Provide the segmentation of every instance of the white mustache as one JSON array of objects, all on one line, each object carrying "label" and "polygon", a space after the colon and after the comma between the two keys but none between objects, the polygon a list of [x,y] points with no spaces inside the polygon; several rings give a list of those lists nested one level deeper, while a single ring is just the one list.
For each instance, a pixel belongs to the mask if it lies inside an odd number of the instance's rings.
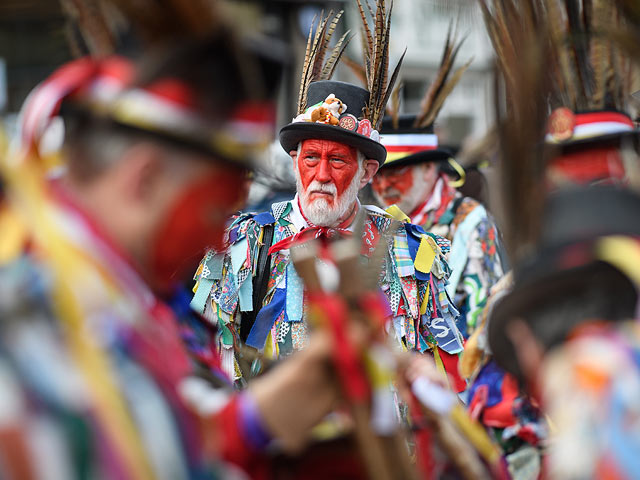
[{"label": "white mustache", "polygon": [[334,183],[321,183],[315,180],[308,185],[307,190],[308,193],[318,192],[327,193],[334,195],[338,194],[337,193],[337,189]]}]

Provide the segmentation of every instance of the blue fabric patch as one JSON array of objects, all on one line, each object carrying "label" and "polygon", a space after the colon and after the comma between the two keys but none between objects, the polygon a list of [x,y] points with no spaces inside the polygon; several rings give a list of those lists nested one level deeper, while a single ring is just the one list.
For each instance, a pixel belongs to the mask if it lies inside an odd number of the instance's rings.
[{"label": "blue fabric patch", "polygon": [[303,283],[294,268],[293,263],[289,263],[287,266],[286,277],[286,315],[289,321],[301,321],[303,312]]},{"label": "blue fabric patch", "polygon": [[199,282],[198,287],[193,298],[190,303],[191,308],[198,313],[201,314],[204,312],[206,301],[209,296],[213,283],[213,279],[207,279],[201,278]]},{"label": "blue fabric patch", "polygon": [[209,270],[209,273],[206,278],[214,280],[218,280],[222,278],[222,274],[225,255],[222,253],[218,254],[214,254],[210,259],[206,261],[206,265]]},{"label": "blue fabric patch", "polygon": [[428,318],[426,314],[422,316],[422,321],[427,327],[441,349],[450,354],[456,354],[462,351],[463,346],[456,334],[458,331],[454,324],[453,326],[444,319],[439,317],[433,318]]},{"label": "blue fabric patch", "polygon": [[233,272],[236,277],[246,262],[247,258],[247,246],[245,242],[242,242],[231,245],[229,249],[229,253],[231,258],[231,263]]},{"label": "blue fabric patch", "polygon": [[420,353],[424,353],[425,351],[429,350],[429,346],[422,335],[418,331],[419,343],[419,351]]},{"label": "blue fabric patch", "polygon": [[253,280],[250,274],[244,281],[240,287],[238,291],[239,301],[239,307],[241,312],[248,312],[253,310]]},{"label": "blue fabric patch", "polygon": [[254,217],[253,218],[255,222],[262,226],[273,224],[275,223],[275,219],[273,215],[269,212],[264,212],[259,214]]},{"label": "blue fabric patch", "polygon": [[[422,227],[417,225],[409,224],[404,224],[407,235],[407,241],[411,258],[415,263],[415,261],[422,237],[421,236],[425,233]],[[419,281],[428,282],[430,278],[430,272],[422,272],[416,269],[415,270],[415,276]]]},{"label": "blue fabric patch", "polygon": [[276,320],[285,308],[286,294],[285,289],[276,289],[273,297],[270,303],[262,308],[258,313],[254,324],[247,339],[246,344],[260,350],[264,348],[267,337]]},{"label": "blue fabric patch", "polygon": [[238,233],[239,227],[237,226],[235,227],[229,231],[229,243],[231,244],[235,244],[238,239]]},{"label": "blue fabric patch", "polygon": [[488,389],[487,407],[491,407],[499,404],[502,400],[502,386],[505,374],[505,373],[494,361],[490,361],[480,371],[469,392],[469,398],[472,402],[475,394],[478,387],[482,385],[487,385]]}]

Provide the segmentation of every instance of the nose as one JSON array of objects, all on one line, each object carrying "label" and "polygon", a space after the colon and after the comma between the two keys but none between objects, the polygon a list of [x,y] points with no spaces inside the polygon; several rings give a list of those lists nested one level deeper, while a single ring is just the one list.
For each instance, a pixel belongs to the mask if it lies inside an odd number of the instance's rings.
[{"label": "nose", "polygon": [[332,180],[331,173],[331,166],[328,158],[323,155],[320,161],[317,166],[315,177],[316,180],[322,183],[327,183]]}]

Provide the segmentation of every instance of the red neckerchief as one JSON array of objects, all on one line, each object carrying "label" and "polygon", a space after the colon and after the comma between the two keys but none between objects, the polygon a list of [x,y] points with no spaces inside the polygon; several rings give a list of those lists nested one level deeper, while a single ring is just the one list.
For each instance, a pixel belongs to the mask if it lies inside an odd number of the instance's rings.
[{"label": "red neckerchief", "polygon": [[352,222],[355,215],[355,212],[339,225],[335,227],[318,226],[309,221],[304,214],[301,207],[298,198],[298,204],[300,212],[308,227],[303,228],[300,232],[294,235],[277,242],[270,247],[268,254],[270,255],[279,251],[291,248],[291,246],[302,244],[314,239],[321,239],[325,244],[328,240],[343,236],[351,236],[352,232],[347,228]]}]

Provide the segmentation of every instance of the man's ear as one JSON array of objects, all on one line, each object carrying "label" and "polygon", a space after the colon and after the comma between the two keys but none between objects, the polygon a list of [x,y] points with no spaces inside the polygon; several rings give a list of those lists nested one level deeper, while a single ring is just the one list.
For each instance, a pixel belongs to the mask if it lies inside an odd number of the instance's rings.
[{"label": "man's ear", "polygon": [[360,182],[360,188],[363,188],[366,184],[370,182],[378,170],[379,168],[379,162],[375,160],[371,159],[365,159],[363,164],[364,172],[362,178]]}]

